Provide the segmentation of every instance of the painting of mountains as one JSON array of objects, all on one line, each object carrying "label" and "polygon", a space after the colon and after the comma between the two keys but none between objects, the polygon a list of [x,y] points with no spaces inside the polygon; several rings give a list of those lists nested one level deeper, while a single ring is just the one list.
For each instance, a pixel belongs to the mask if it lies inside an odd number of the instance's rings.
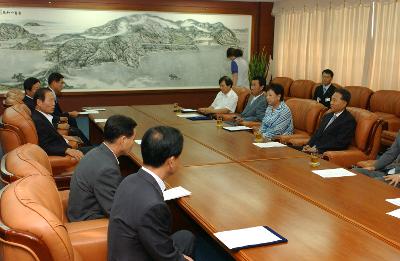
[{"label": "painting of mountains", "polygon": [[44,84],[48,75],[56,70],[65,75],[68,89],[99,90],[173,88],[181,88],[216,87],[220,76],[230,74],[230,64],[226,57],[226,48],[231,47],[243,48],[247,60],[251,35],[251,15],[194,14],[157,12],[79,10],[40,8],[10,8],[18,11],[21,15],[0,15],[0,54],[2,58],[0,65],[0,91],[21,86],[24,79],[30,76],[39,78]]}]

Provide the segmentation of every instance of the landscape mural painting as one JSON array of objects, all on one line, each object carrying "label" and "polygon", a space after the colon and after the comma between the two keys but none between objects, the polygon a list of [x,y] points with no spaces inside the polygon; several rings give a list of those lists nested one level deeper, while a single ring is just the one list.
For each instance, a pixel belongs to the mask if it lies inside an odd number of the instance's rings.
[{"label": "landscape mural painting", "polygon": [[244,52],[244,58],[248,60],[251,43],[251,15],[210,14],[196,14],[161,12],[107,11],[48,8],[0,8],[0,90],[5,91],[10,88],[21,87],[24,79],[31,76],[39,78],[45,86],[47,76],[54,71],[61,72],[66,78],[66,88],[89,90],[114,90],[140,88],[151,89],[158,88],[217,87],[219,78],[224,75],[230,75],[230,63],[226,57],[226,48],[231,47],[241,47]]}]

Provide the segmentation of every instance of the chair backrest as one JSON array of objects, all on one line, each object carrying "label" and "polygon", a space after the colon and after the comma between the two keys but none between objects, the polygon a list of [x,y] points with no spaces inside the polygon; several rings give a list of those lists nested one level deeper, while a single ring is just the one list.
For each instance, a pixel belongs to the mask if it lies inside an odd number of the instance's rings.
[{"label": "chair backrest", "polygon": [[1,164],[1,175],[3,183],[7,184],[24,177],[30,173],[33,168],[36,172],[42,175],[48,175],[52,176],[52,171],[51,167],[50,162],[47,155],[44,150],[37,145],[27,143],[11,151],[4,155]]},{"label": "chair backrest", "polygon": [[292,114],[294,128],[300,130],[304,131],[311,135],[312,135],[317,127],[319,121],[322,115],[326,110],[325,106],[313,100],[307,99],[293,98],[286,101],[286,103],[290,109]]},{"label": "chair backrest", "polygon": [[[11,125],[15,127],[19,130],[18,135],[22,135],[18,139],[24,143],[21,144],[9,144],[5,147],[10,148],[14,148],[26,143],[38,144],[38,138],[35,126],[33,121],[32,121],[30,109],[24,104],[17,104],[10,107],[5,110],[3,116],[3,123]],[[15,140],[11,141],[1,139],[1,142],[15,142]],[[7,152],[9,151],[4,151]]]},{"label": "chair backrest", "polygon": [[368,109],[369,105],[369,102],[373,92],[372,90],[366,87],[360,86],[346,86],[345,89],[349,91],[351,95],[351,99],[349,105],[347,106],[360,108],[364,109]]},{"label": "chair backrest", "polygon": [[[312,89],[312,94],[311,98],[315,97],[314,96],[315,91],[318,86],[322,85],[322,83],[315,83]],[[333,83],[331,84],[337,88],[343,88],[342,86],[336,83]]]},{"label": "chair backrest", "polygon": [[400,91],[388,90],[380,90],[373,93],[370,99],[370,110],[373,112],[380,112],[392,114],[397,115],[395,116],[400,117]]},{"label": "chair backrest", "polygon": [[[0,234],[1,240],[0,245],[1,249],[0,254],[0,259],[5,260],[38,260],[45,261],[50,260],[69,261],[74,260],[74,253],[69,236],[63,221],[63,206],[54,181],[51,176],[40,175],[33,170],[30,175],[10,184],[3,189],[0,201],[0,222],[4,225],[0,227],[1,232]],[[23,259],[15,258],[17,257],[24,257]]]},{"label": "chair backrest", "polygon": [[351,107],[347,107],[347,110],[352,114],[355,119],[357,123],[355,133],[353,140],[353,145],[362,151],[366,152],[369,148],[371,139],[374,134],[375,129],[379,119],[375,114],[367,110],[359,108]]},{"label": "chair backrest", "polygon": [[290,87],[289,93],[289,97],[301,98],[306,99],[311,99],[312,91],[315,84],[316,83],[310,80],[294,80]]},{"label": "chair backrest", "polygon": [[6,153],[12,150],[25,143],[25,140],[23,135],[20,130],[16,127],[12,125],[1,123],[0,124],[0,142],[4,153]]},{"label": "chair backrest", "polygon": [[276,77],[272,79],[271,83],[278,84],[280,84],[284,89],[284,97],[288,97],[289,95],[289,93],[290,87],[293,81],[294,80],[288,77]]},{"label": "chair backrest", "polygon": [[235,112],[237,113],[241,113],[244,109],[250,94],[250,92],[249,88],[243,87],[236,86],[232,87],[232,89],[237,95],[238,96],[238,100]]}]

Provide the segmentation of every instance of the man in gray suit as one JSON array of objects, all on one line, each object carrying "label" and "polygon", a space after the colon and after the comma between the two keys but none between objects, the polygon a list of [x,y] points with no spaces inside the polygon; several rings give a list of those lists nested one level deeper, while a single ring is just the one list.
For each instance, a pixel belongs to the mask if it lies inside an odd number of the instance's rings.
[{"label": "man in gray suit", "polygon": [[400,182],[400,131],[397,135],[396,139],[392,145],[378,160],[372,161],[359,162],[359,165],[364,168],[355,168],[354,170],[368,176],[379,179],[383,179],[388,182],[392,185],[397,186]]},{"label": "man in gray suit", "polygon": [[120,115],[115,115],[108,118],[104,128],[104,141],[102,144],[88,152],[81,160],[75,170],[71,180],[70,186],[69,201],[67,214],[70,221],[81,221],[109,217],[114,196],[116,190],[122,180],[118,159],[119,155],[125,155],[131,151],[134,142],[136,122],[132,119],[128,117]]},{"label": "man in gray suit", "polygon": [[115,195],[110,217],[108,233],[108,261],[136,260],[181,261],[188,260],[192,261],[191,257],[193,253],[194,243],[194,235],[188,231],[179,231],[171,235],[172,216],[168,207],[164,200],[163,193],[165,186],[163,180],[174,174],[180,166],[180,156],[183,146],[183,137],[179,130],[165,126],[159,126],[148,129],[142,138],[141,149],[143,160],[143,167],[136,173],[125,178],[119,186]]},{"label": "man in gray suit", "polygon": [[264,117],[267,105],[266,99],[264,96],[264,90],[266,83],[265,78],[257,76],[252,79],[250,90],[251,88],[251,95],[247,104],[240,116],[236,116],[235,119],[236,123],[240,124],[243,121],[262,121]]}]

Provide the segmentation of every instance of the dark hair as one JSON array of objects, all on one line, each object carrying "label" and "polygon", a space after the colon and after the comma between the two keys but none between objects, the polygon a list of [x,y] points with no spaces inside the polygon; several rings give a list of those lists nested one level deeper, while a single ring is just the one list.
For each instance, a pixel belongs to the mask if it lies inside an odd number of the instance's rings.
[{"label": "dark hair", "polygon": [[264,77],[260,76],[255,76],[251,79],[253,80],[257,80],[258,81],[260,86],[263,86],[263,90],[264,89],[266,85],[266,81]]},{"label": "dark hair", "polygon": [[156,168],[162,166],[168,158],[173,157],[179,157],[182,151],[183,147],[183,137],[181,133],[178,129],[172,127],[166,126],[157,126],[151,128],[147,130],[142,139],[141,146],[141,151],[143,159],[143,163]]},{"label": "dark hair", "polygon": [[132,118],[121,115],[113,115],[107,119],[104,129],[104,140],[108,142],[112,143],[117,139],[122,136],[125,136],[129,138],[134,134],[134,129],[137,125],[137,124]]},{"label": "dark hair", "polygon": [[224,76],[220,78],[219,81],[219,85],[224,81],[226,85],[232,87],[233,83],[233,82],[228,76]]},{"label": "dark hair", "polygon": [[242,57],[243,55],[243,51],[240,49],[231,47],[227,49],[227,58],[232,57],[230,56],[238,57]]},{"label": "dark hair", "polygon": [[350,103],[351,97],[351,93],[347,90],[343,88],[336,88],[335,93],[340,93],[342,97],[340,98],[345,101],[346,101],[347,105]]},{"label": "dark hair", "polygon": [[332,70],[328,69],[326,69],[322,71],[322,74],[327,74],[330,75],[333,79],[334,74]]},{"label": "dark hair", "polygon": [[41,88],[37,90],[34,95],[33,100],[35,105],[37,105],[37,100],[45,101],[43,100],[45,100],[45,96],[47,92],[52,92],[49,89],[45,88]]},{"label": "dark hair", "polygon": [[39,82],[40,84],[40,80],[36,78],[32,77],[30,77],[26,79],[23,84],[25,92],[26,90],[31,91],[34,84],[38,83]]},{"label": "dark hair", "polygon": [[279,84],[273,84],[275,83],[271,84],[270,85],[267,90],[268,92],[268,90],[272,90],[276,95],[280,95],[280,101],[283,101],[284,99],[284,88]]},{"label": "dark hair", "polygon": [[59,82],[60,80],[64,78],[65,77],[61,74],[57,72],[53,72],[55,73],[51,73],[48,78],[48,83],[49,87],[50,85],[53,81]]}]

